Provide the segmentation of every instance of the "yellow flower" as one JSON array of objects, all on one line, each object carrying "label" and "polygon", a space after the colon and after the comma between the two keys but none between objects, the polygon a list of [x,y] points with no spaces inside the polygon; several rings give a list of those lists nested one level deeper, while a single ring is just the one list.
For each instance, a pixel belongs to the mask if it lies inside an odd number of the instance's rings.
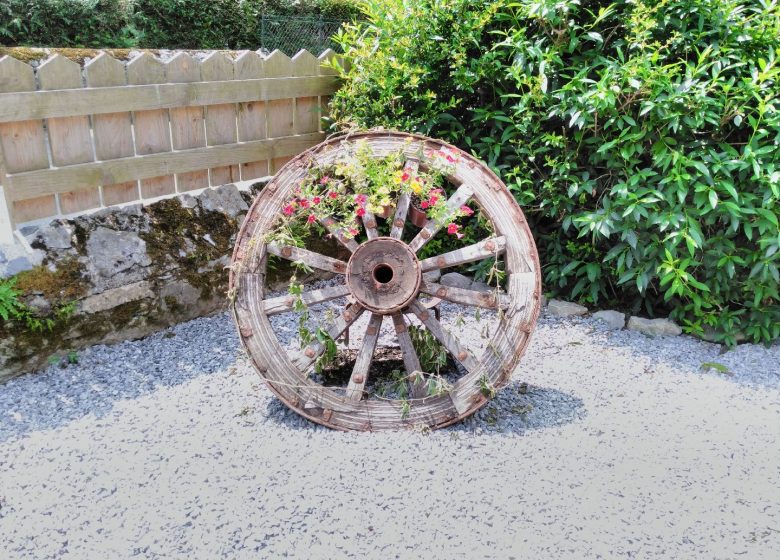
[{"label": "yellow flower", "polygon": [[411,182],[410,186],[413,192],[418,195],[421,194],[423,187],[421,183],[417,180],[416,179]]}]

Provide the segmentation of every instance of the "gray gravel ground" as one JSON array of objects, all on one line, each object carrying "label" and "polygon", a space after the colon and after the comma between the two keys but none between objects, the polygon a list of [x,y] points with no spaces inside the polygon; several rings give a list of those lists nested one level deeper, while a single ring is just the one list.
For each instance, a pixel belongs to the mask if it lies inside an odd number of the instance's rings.
[{"label": "gray gravel ground", "polygon": [[[593,319],[560,320],[543,317],[513,382],[472,419],[438,432],[343,434],[310,424],[282,406],[259,381],[240,352],[231,321],[225,314],[186,323],[141,341],[94,347],[81,353],[79,364],[18,378],[0,387],[0,558],[166,558],[548,558],[778,559],[780,548],[780,347],[745,345],[721,355],[719,347],[687,337],[654,340],[630,331],[609,332]],[[720,362],[730,373],[700,370],[705,362]]]}]

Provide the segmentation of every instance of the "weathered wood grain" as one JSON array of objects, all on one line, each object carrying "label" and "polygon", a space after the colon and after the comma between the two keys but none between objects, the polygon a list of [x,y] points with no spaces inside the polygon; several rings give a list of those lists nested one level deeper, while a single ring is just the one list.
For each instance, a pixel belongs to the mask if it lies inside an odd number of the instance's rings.
[{"label": "weathered wood grain", "polygon": [[[304,291],[299,297],[301,302],[307,306],[321,303],[345,296],[349,294],[349,288],[345,285],[337,285],[316,290]],[[281,313],[293,311],[296,301],[296,297],[290,294],[267,299],[263,301],[263,311],[268,315],[273,315]]]},{"label": "weathered wood grain", "polygon": [[291,246],[282,246],[276,243],[270,243],[267,247],[268,252],[279,257],[292,261],[301,261],[309,267],[338,274],[345,274],[347,264],[343,261],[330,257],[302,248]]},{"label": "weathered wood grain", "polygon": [[505,249],[506,238],[503,236],[489,238],[480,242],[443,254],[425,259],[420,261],[421,267],[423,272],[451,267],[472,262],[478,261],[503,254]]},{"label": "weathered wood grain", "polygon": [[372,314],[365,333],[361,347],[356,358],[347,388],[347,399],[351,401],[360,401],[367,381],[370,367],[384,316],[377,314]]},{"label": "weathered wood grain", "polygon": [[[21,200],[45,194],[68,191],[76,186],[107,184],[147,178],[204,169],[226,163],[241,163],[258,160],[273,154],[296,154],[310,147],[323,137],[322,133],[218,146],[212,146],[179,151],[174,154],[165,152],[106,161],[74,165],[56,169],[49,169],[8,175],[11,200]],[[144,196],[154,196],[147,191]]]},{"label": "weathered wood grain", "polygon": [[14,93],[0,94],[0,122],[12,122],[44,118],[69,117],[91,114],[113,113],[125,110],[144,111],[190,106],[202,106],[241,102],[287,100],[298,96],[312,96],[336,93],[339,83],[336,76],[312,76],[294,77],[283,75],[275,77],[229,81],[160,84],[129,87],[99,88],[87,88],[82,91],[68,88],[56,92]]}]

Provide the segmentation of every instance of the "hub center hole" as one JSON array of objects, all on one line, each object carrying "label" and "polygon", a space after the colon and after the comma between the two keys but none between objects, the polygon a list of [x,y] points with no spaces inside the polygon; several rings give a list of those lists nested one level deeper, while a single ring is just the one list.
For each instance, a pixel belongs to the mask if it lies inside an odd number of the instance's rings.
[{"label": "hub center hole", "polygon": [[373,273],[373,277],[378,283],[385,284],[389,283],[392,279],[394,274],[393,269],[389,265],[385,264],[379,264],[374,268]]}]

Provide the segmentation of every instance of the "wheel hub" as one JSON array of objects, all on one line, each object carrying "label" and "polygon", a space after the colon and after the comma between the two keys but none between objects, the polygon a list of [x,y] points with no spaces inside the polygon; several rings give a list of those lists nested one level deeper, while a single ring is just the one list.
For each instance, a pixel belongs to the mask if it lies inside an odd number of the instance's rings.
[{"label": "wheel hub", "polygon": [[421,268],[415,253],[404,242],[388,237],[379,237],[364,243],[353,253],[347,265],[346,282],[351,294],[360,305],[375,313],[386,315],[394,313],[407,306],[418,294],[421,282]]}]

